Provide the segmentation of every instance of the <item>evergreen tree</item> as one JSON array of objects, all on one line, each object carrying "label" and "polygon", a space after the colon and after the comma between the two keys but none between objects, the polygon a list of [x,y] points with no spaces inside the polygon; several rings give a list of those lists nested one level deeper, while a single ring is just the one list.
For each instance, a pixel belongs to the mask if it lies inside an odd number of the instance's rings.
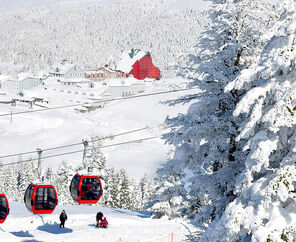
[{"label": "evergreen tree", "polygon": [[130,184],[126,171],[123,169],[121,169],[119,175],[120,182],[119,193],[119,199],[118,204],[119,202],[119,208],[127,209],[131,209],[132,206],[131,201],[131,197]]},{"label": "evergreen tree", "polygon": [[[285,0],[280,2],[239,0],[237,1],[227,0],[225,1],[215,1],[216,6],[212,8],[210,17],[212,21],[211,29],[205,33],[196,47],[187,58],[187,64],[179,67],[179,74],[191,81],[191,86],[199,86],[200,93],[190,98],[198,97],[198,100],[191,105],[187,113],[166,121],[172,128],[171,132],[163,137],[176,147],[174,158],[166,163],[158,172],[158,187],[150,206],[154,211],[159,211],[170,216],[191,216],[196,224],[204,226],[205,233],[201,237],[201,241],[259,241],[264,240],[277,241],[284,238],[292,241],[294,233],[284,215],[291,216],[290,207],[294,206],[295,156],[294,152],[295,140],[295,123],[294,114],[296,107],[294,90],[295,60],[295,1]],[[276,223],[275,218],[283,218],[281,224]]]},{"label": "evergreen tree", "polygon": [[89,169],[91,171],[97,173],[100,177],[104,177],[106,175],[105,173],[106,163],[106,159],[104,155],[100,149],[100,146],[102,146],[102,140],[101,140],[99,135],[92,135],[89,142],[88,141],[89,146],[86,155],[86,165]]},{"label": "evergreen tree", "polygon": [[146,206],[147,204],[149,199],[154,195],[155,190],[153,182],[149,179],[148,175],[145,173],[143,178],[140,181],[139,188],[141,195],[141,204],[142,202],[141,208],[147,207]]},{"label": "evergreen tree", "polygon": [[119,178],[119,174],[114,171],[114,168],[111,168],[109,184],[109,191],[110,197],[108,202],[109,206],[115,208],[119,208],[120,206],[120,200],[119,202],[120,197],[119,194],[120,190]]},{"label": "evergreen tree", "polygon": [[55,174],[53,178],[53,183],[56,189],[58,194],[59,204],[74,204],[74,202],[69,191],[69,187],[72,179],[75,174],[73,168],[67,161],[63,160],[59,165]]},{"label": "evergreen tree", "polygon": [[131,204],[130,209],[133,210],[143,210],[143,206],[142,193],[140,188],[140,184],[136,184],[138,183],[133,179],[132,179],[130,188],[131,190]]},{"label": "evergreen tree", "polygon": [[25,162],[21,162],[22,160],[23,159],[19,158],[20,163],[16,166],[16,174],[17,188],[16,192],[17,194],[14,200],[19,202],[23,202],[23,198],[26,190],[29,185],[35,181],[36,181],[37,177],[37,170],[33,162],[34,161]]}]

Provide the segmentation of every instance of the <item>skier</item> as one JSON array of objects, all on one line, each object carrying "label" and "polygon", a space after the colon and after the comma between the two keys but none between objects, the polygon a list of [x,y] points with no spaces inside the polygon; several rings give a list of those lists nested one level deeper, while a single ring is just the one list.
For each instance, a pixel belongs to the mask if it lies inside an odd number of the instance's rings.
[{"label": "skier", "polygon": [[106,216],[105,218],[102,212],[98,212],[96,216],[96,223],[97,221],[96,227],[107,228],[108,222],[106,218]]},{"label": "skier", "polygon": [[65,211],[66,210],[62,210],[62,213],[60,215],[60,219],[61,223],[60,224],[60,228],[63,227],[64,228],[65,221],[67,220],[67,215]]}]

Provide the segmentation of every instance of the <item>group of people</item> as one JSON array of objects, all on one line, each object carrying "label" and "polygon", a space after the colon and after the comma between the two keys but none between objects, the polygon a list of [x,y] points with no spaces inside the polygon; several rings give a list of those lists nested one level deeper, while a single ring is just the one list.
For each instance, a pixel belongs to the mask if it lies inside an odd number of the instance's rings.
[{"label": "group of people", "polygon": [[[108,222],[106,218],[103,214],[102,212],[98,212],[96,216],[96,227],[107,228],[108,224]],[[60,217],[60,228],[64,228],[65,222],[67,219],[67,215],[65,210],[62,210],[62,214],[61,212],[59,219]]]}]

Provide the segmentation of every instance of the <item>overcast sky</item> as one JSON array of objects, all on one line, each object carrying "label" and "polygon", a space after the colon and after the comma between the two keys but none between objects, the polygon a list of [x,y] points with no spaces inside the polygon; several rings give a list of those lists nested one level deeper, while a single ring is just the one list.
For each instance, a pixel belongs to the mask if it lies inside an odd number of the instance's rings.
[{"label": "overcast sky", "polygon": [[[54,4],[60,2],[98,2],[99,0],[0,0],[0,11],[8,11],[19,8],[38,6],[39,5],[45,5],[43,4],[49,5]],[[207,5],[208,7],[209,3],[204,1],[205,0],[175,0],[175,2],[170,6],[175,9],[184,8],[197,8],[204,9]],[[101,0],[99,1],[107,2],[111,2],[115,0]]]}]

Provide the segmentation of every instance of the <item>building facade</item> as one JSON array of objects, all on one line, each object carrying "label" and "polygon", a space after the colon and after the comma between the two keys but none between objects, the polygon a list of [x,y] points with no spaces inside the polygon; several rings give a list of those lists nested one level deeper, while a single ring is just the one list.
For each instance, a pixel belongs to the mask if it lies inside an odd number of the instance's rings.
[{"label": "building facade", "polygon": [[95,70],[89,70],[85,72],[85,78],[89,79],[93,81],[102,81],[108,79],[120,78],[127,77],[123,72],[111,69],[108,65],[103,66],[105,67],[101,67]]}]

